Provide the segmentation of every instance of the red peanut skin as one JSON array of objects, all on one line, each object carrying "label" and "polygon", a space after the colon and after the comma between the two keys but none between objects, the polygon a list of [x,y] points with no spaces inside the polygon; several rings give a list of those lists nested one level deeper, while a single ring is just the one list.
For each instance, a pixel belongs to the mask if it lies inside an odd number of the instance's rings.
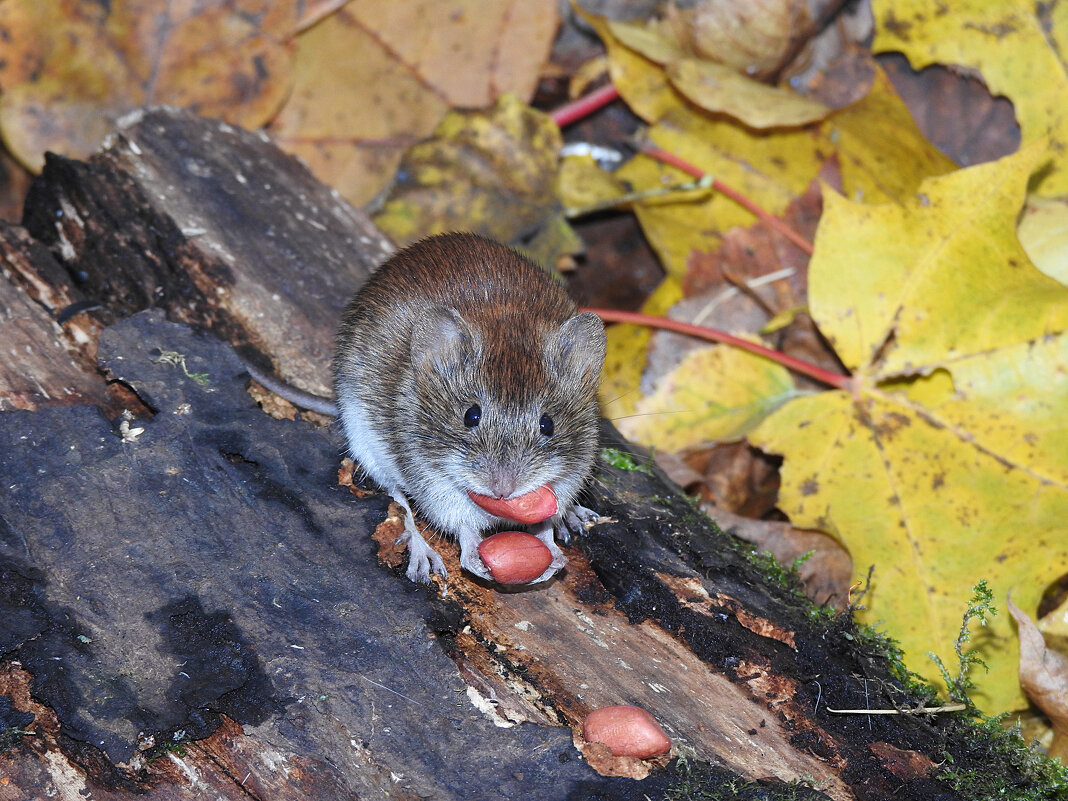
[{"label": "red peanut skin", "polygon": [[483,540],[478,547],[479,554],[495,580],[502,584],[524,584],[533,581],[547,569],[552,561],[552,556],[545,544],[531,534],[517,531],[504,531]]},{"label": "red peanut skin", "polygon": [[518,523],[529,524],[541,522],[557,514],[558,505],[556,497],[550,485],[546,484],[537,489],[518,497],[510,499],[496,498],[472,492],[468,493],[472,501],[489,513]]},{"label": "red peanut skin", "polygon": [[586,718],[583,725],[583,738],[588,742],[599,742],[607,745],[615,756],[625,756],[644,759],[663,754],[670,750],[671,742],[650,712],[631,704],[604,707],[593,711]]}]

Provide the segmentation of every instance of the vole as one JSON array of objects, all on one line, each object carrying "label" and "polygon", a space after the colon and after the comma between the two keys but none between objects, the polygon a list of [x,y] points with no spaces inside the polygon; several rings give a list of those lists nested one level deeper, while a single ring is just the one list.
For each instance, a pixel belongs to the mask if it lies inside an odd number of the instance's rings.
[{"label": "vole", "polygon": [[509,522],[483,508],[475,500],[524,498],[551,490],[556,499],[556,513],[531,529],[554,556],[550,567],[532,584],[549,578],[567,562],[554,540],[554,531],[597,515],[574,501],[589,476],[597,450],[598,427],[597,390],[606,349],[604,326],[596,314],[579,312],[563,290],[544,271],[508,247],[473,234],[455,233],[429,237],[398,252],[375,272],[349,303],[340,324],[334,368],[335,405],[315,396],[292,397],[293,390],[253,371],[253,378],[303,407],[338,416],[352,459],[407,512],[403,536],[409,551],[408,578],[429,583],[431,573],[447,574],[442,560],[414,525],[413,505],[435,529],[459,539],[461,567],[486,579],[492,579],[477,550],[483,534]]}]

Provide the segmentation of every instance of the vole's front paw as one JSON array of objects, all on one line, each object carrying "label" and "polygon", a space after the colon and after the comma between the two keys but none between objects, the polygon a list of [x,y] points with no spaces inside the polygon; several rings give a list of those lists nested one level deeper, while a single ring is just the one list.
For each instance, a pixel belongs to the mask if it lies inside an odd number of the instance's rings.
[{"label": "vole's front paw", "polygon": [[462,568],[475,575],[489,581],[495,581],[489,570],[481,558],[476,547],[469,550],[461,547],[460,563]]},{"label": "vole's front paw", "polygon": [[488,581],[494,580],[488,568],[481,558],[478,548],[482,540],[480,533],[472,529],[458,532],[457,537],[460,548],[460,564],[463,569],[475,575]]},{"label": "vole's front paw", "polygon": [[409,564],[405,574],[412,581],[418,583],[429,584],[431,572],[438,574],[445,578],[447,574],[442,558],[428,545],[421,535],[417,534],[408,538]]},{"label": "vole's front paw", "polygon": [[552,558],[550,565],[540,576],[528,583],[535,584],[548,580],[567,564],[568,560],[566,556],[555,542],[553,526],[551,524],[542,526],[533,533],[548,549]]},{"label": "vole's front paw", "polygon": [[572,534],[578,535],[584,533],[592,523],[601,519],[601,515],[597,512],[588,508],[575,504],[564,515],[562,521],[556,533],[561,542],[568,545]]},{"label": "vole's front paw", "polygon": [[[564,565],[557,566],[555,562],[539,576],[527,584],[537,584],[551,579]],[[564,561],[566,565],[566,556]]]}]

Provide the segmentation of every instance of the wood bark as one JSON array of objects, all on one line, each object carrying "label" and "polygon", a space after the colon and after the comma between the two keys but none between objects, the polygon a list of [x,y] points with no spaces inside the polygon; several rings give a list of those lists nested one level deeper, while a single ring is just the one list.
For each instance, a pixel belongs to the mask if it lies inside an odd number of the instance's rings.
[{"label": "wood bark", "polygon": [[[848,616],[821,616],[750,563],[740,546],[695,510],[656,469],[628,470],[600,464],[588,503],[608,517],[570,545],[568,570],[546,586],[506,592],[462,574],[453,543],[438,542],[451,575],[430,589],[408,583],[395,541],[402,523],[381,492],[354,491],[337,478],[341,442],[332,427],[266,416],[248,393],[248,374],[235,353],[272,362],[285,377],[312,391],[326,392],[334,326],[348,295],[391,248],[368,221],[259,136],[173,110],[157,108],[128,124],[102,153],[84,164],[53,156],[29,193],[23,225],[1,229],[0,337],[31,355],[0,367],[0,409],[0,442],[0,746],[0,801],[30,797],[335,799],[658,798],[686,783],[739,783],[738,798],[964,799],[934,767],[951,754],[958,769],[1001,770],[952,717],[834,716],[826,708],[904,707],[910,703],[876,647],[858,635]],[[652,711],[688,762],[618,759],[577,735],[588,710],[621,702]],[[604,423],[604,441],[646,463]]]}]

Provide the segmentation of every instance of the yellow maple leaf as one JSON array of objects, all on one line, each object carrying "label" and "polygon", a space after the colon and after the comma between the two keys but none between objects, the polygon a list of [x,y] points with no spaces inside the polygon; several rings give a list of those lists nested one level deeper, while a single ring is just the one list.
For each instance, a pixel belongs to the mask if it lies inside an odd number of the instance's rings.
[{"label": "yellow maple leaf", "polygon": [[[837,155],[842,166],[844,189],[851,197],[861,194],[870,201],[893,198],[912,192],[924,177],[950,171],[955,166],[923,137],[884,73],[878,70],[868,97],[835,112],[818,127],[779,127],[759,132],[686,101],[677,75],[665,66],[685,61],[686,51],[660,28],[615,22],[580,11],[606,45],[611,79],[631,109],[652,125],[646,134],[650,142],[680,157],[727,184],[774,215],[781,215],[793,199],[802,194],[827,160]],[[729,199],[706,191],[644,202],[634,205],[639,222],[669,275],[682,279],[692,250],[715,251],[723,233],[733,226],[749,226],[756,217]],[[615,174],[639,190],[690,179],[683,173],[639,154]]]},{"label": "yellow maple leaf", "polygon": [[[841,165],[846,195],[873,202],[910,197],[926,176],[953,171],[954,165],[923,137],[884,73],[878,71],[869,96],[833,114],[819,131],[780,131],[759,135],[726,121],[710,119],[684,107],[669,109],[649,133],[650,140],[724,180],[775,213],[781,213],[795,196],[803,192],[825,159],[836,153]],[[700,387],[701,400],[672,396],[698,390],[694,384],[705,372],[688,374],[682,382],[670,379],[671,388],[655,386],[649,392],[657,401],[642,399],[638,391],[641,364],[636,351],[650,340],[625,326],[618,339],[615,358],[606,363],[606,374],[612,385],[607,397],[625,399],[611,408],[616,415],[641,422],[620,424],[633,439],[677,450],[705,444],[712,438],[737,436],[737,430],[714,423],[697,427],[674,426],[672,420],[713,417],[754,421],[753,410],[771,411],[784,400],[774,381],[766,384],[771,394],[766,399],[742,398],[712,379]],[[645,232],[676,285],[687,270],[689,255],[695,250],[715,250],[722,232],[731,227],[752,224],[755,216],[726,198],[693,192],[639,204],[635,209]],[[614,175],[639,187],[686,178],[681,172],[639,156]],[[669,446],[660,438],[660,426],[673,430]],[[626,380],[615,381],[616,370],[626,374]],[[734,402],[740,402],[745,409],[731,410]]]},{"label": "yellow maple leaf", "polygon": [[[952,648],[973,584],[985,577],[998,598],[1010,590],[1021,607],[1033,612],[1048,584],[1068,571],[1068,313],[1068,289],[1033,268],[1013,230],[1030,175],[1045,154],[1037,145],[1008,158],[927,180],[912,200],[867,207],[828,192],[809,273],[812,316],[854,375],[852,392],[833,391],[792,401],[770,416],[749,438],[761,448],[785,455],[780,505],[795,525],[822,528],[842,538],[860,568],[877,567],[866,619],[884,622],[889,634],[902,642],[913,669],[937,680],[937,672],[921,656],[931,650],[953,666]],[[991,713],[1013,708],[1024,702],[1015,675],[1016,639],[1006,615],[996,617],[982,642],[990,674],[976,676],[979,705]]]},{"label": "yellow maple leaf", "polygon": [[1018,236],[1029,257],[1038,269],[1062,283],[1068,283],[1068,201],[1064,198],[1048,199],[1031,195],[1018,224]]},{"label": "yellow maple leaf", "polygon": [[726,114],[756,129],[803,125],[823,119],[831,110],[823,104],[787,89],[765,85],[738,73],[729,67],[714,62],[692,59],[679,60],[668,67],[668,73],[674,86],[689,99],[708,111]]},{"label": "yellow maple leaf", "polygon": [[950,4],[940,0],[873,0],[873,10],[877,23],[873,48],[876,52],[901,51],[917,69],[936,63],[967,66],[978,70],[993,95],[1003,95],[1012,100],[1025,144],[1049,138],[1052,161],[1048,173],[1042,177],[1037,191],[1044,196],[1068,193],[1068,161],[1064,158],[1068,142],[1068,76],[1062,54],[1068,46],[1068,9],[1063,4],[1024,0],[958,0]]},{"label": "yellow maple leaf", "polygon": [[575,12],[591,26],[606,46],[610,78],[631,110],[647,122],[655,122],[668,110],[677,106],[680,101],[677,91],[671,86],[663,69],[656,61],[627,46],[612,33],[608,19],[585,11],[576,5]]},{"label": "yellow maple leaf", "polygon": [[719,345],[711,347],[701,347],[686,354],[678,365],[659,381],[656,390],[637,404],[634,414],[617,422],[620,431],[629,439],[648,446],[669,451],[678,451],[693,445],[741,439],[773,410],[797,394],[791,375],[787,369],[767,359],[733,347]]},{"label": "yellow maple leaf", "polygon": [[[833,150],[818,133],[807,130],[782,130],[760,135],[728,121],[715,119],[682,105],[667,111],[661,120],[648,130],[648,140],[718,178],[771,213],[783,214],[790,202],[805,191]],[[756,216],[726,197],[706,190],[636,203],[635,212],[649,241],[669,274],[681,278],[686,272],[688,258],[693,250],[715,251],[723,233],[733,226],[751,226]],[[640,189],[691,180],[684,173],[644,156],[637,156],[617,171],[617,177]]]},{"label": "yellow maple leaf", "polygon": [[905,104],[898,95],[885,72],[877,67],[873,83],[867,95],[854,103],[835,112],[822,126],[822,131],[833,145],[841,166],[843,190],[845,196],[868,203],[902,199],[913,194],[924,178],[949,172],[957,167],[922,134]]},{"label": "yellow maple leaf", "polygon": [[[607,329],[607,352],[599,394],[602,414],[608,419],[618,422],[634,414],[641,397],[640,386],[648,348],[653,334],[648,327],[629,324],[616,324]],[[670,277],[665,279],[643,305],[642,312],[652,315],[662,315],[682,297],[682,291],[679,283]]]},{"label": "yellow maple leaf", "polygon": [[[781,215],[793,199],[803,193],[827,159],[837,155],[842,167],[843,187],[847,194],[874,202],[911,195],[924,177],[950,172],[956,166],[923,137],[887,77],[879,70],[867,97],[834,113],[819,129],[780,129],[760,134],[726,120],[711,117],[677,100],[674,106],[659,94],[655,105],[662,118],[647,131],[650,142],[683,158],[737,190],[772,214]],[[635,204],[635,210],[644,232],[670,275],[684,276],[691,251],[712,251],[718,247],[720,236],[731,227],[753,225],[756,216],[725,197],[705,192],[682,195]],[[617,172],[617,177],[640,189],[688,179],[683,173],[640,155]],[[630,59],[622,79],[648,85],[656,64],[648,61],[642,70]],[[642,89],[624,90],[630,83],[619,86],[624,97],[646,98]]]}]

